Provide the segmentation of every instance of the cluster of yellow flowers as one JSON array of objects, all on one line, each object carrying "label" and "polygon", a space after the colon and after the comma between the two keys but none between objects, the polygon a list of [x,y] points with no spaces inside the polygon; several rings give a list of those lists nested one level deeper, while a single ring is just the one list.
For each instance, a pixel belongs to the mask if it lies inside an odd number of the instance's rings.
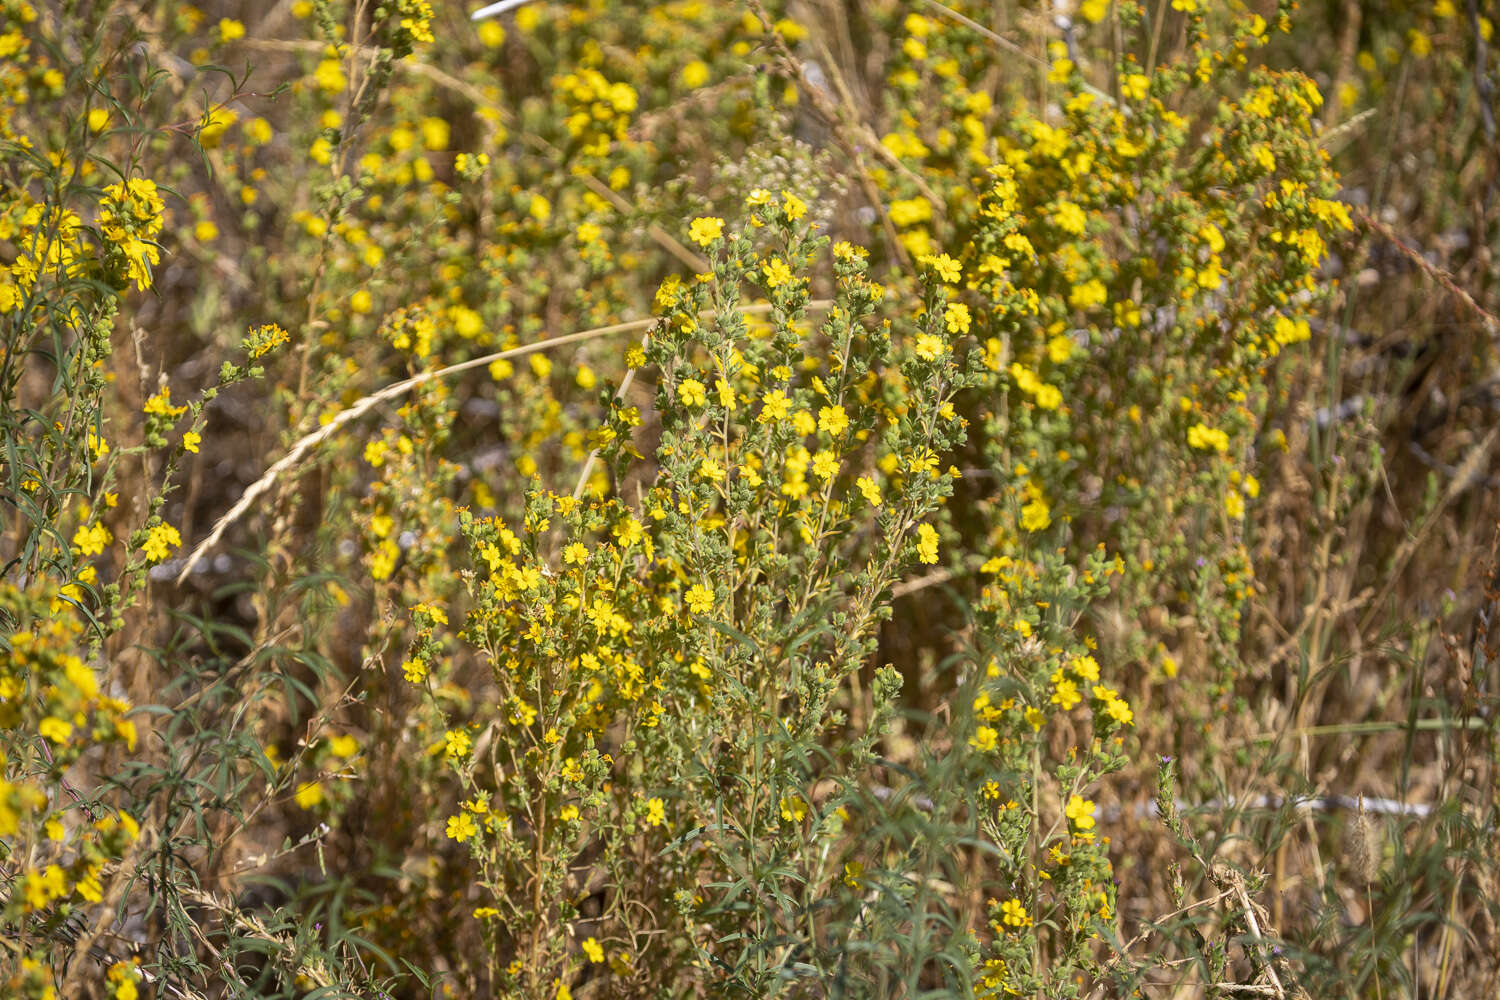
[{"label": "cluster of yellow flowers", "polygon": [[[0,735],[35,733],[41,740],[5,741],[5,774],[0,776],[0,832],[11,860],[11,890],[3,905],[3,918],[9,922],[38,920],[104,899],[106,865],[119,860],[141,833],[133,816],[93,799],[80,805],[63,788],[60,778],[80,759],[115,744],[134,752],[138,737],[126,701],[101,693],[95,671],[73,651],[84,628],[52,594],[25,594],[8,584],[0,592],[0,612],[23,625],[8,635],[9,650],[0,659]],[[10,966],[16,972],[0,986],[14,996],[44,995],[52,984],[45,949]]]},{"label": "cluster of yellow flowers", "polygon": [[[298,525],[287,483],[263,501],[275,551],[251,606],[265,623],[326,604],[361,634],[372,755],[408,745],[400,836],[432,848],[364,918],[371,933],[409,934],[395,903],[420,898],[446,923],[458,883],[485,954],[462,968],[473,990],[563,998],[588,977],[621,976],[618,992],[647,992],[646,941],[667,965],[754,966],[744,982],[776,981],[763,942],[785,931],[758,901],[789,899],[815,918],[790,953],[815,966],[847,905],[860,934],[883,885],[925,885],[880,850],[881,825],[852,791],[874,774],[901,684],[876,636],[887,615],[922,630],[939,589],[958,595],[966,628],[912,645],[962,666],[921,746],[948,767],[988,843],[972,959],[982,996],[1056,992],[1116,928],[1104,778],[1152,739],[1153,687],[1212,693],[1183,703],[1224,704],[1242,610],[1258,585],[1245,539],[1261,490],[1251,470],[1282,365],[1311,339],[1329,245],[1352,224],[1312,130],[1323,99],[1308,77],[1250,64],[1282,19],[1173,0],[1165,50],[1141,30],[1142,6],[1085,0],[1067,42],[1039,43],[1041,100],[1010,83],[974,5],[866,4],[860,30],[889,32],[881,100],[863,123],[841,42],[829,51],[777,1],[744,9],[681,0],[623,14],[605,0],[528,5],[437,52],[430,0],[390,0],[345,24],[324,0],[287,4],[298,40],[251,39],[256,26],[180,4],[150,22],[194,67],[272,52],[288,86],[275,106],[249,90],[76,101],[65,145],[25,120],[62,101],[66,81],[28,3],[0,0],[0,139],[28,149],[34,169],[0,213],[0,322],[80,345],[65,367],[94,402],[48,413],[81,462],[30,455],[14,478],[38,509],[93,488],[55,472],[71,466],[107,485],[58,514],[54,556],[69,578],[47,599],[54,613],[82,608],[113,624],[200,520],[165,498],[209,431],[190,365],[125,413],[108,401],[110,334],[123,297],[153,290],[161,263],[214,270],[219,298],[154,288],[202,347],[253,297],[258,312],[218,385],[270,372],[277,390],[256,401],[290,440],[337,423],[305,461],[325,490],[320,524]],[[86,686],[84,661],[59,663],[43,687],[23,629],[19,669],[0,691],[54,757],[134,738],[122,706]],[[281,801],[333,824],[356,797],[359,739],[302,735],[294,767],[270,760]],[[95,891],[66,849],[18,882],[24,915],[55,911]],[[0,836],[49,835],[47,802],[16,758],[0,790]],[[584,919],[577,877],[650,870]],[[155,478],[125,522],[110,477],[140,458]],[[1455,14],[1438,3],[1415,19],[1407,50],[1418,54]],[[1382,52],[1361,53],[1356,91],[1378,85]],[[144,152],[102,174],[104,152],[144,137]],[[416,375],[400,399],[348,412],[394,381]],[[766,881],[739,899],[723,888],[748,868]],[[146,163],[191,136],[202,157]],[[137,980],[122,962],[106,985],[124,997]],[[851,199],[869,202],[873,223],[835,213]],[[177,124],[162,130],[145,118],[170,103]],[[853,166],[830,177],[835,147]],[[17,338],[3,359],[34,357]]]},{"label": "cluster of yellow flowers", "polygon": [[148,288],[152,281],[151,270],[160,260],[158,247],[153,238],[161,233],[164,224],[165,206],[154,182],[143,178],[131,178],[122,183],[111,184],[103,190],[98,210],[100,230],[111,246],[111,251],[121,258],[125,275],[141,290]]}]

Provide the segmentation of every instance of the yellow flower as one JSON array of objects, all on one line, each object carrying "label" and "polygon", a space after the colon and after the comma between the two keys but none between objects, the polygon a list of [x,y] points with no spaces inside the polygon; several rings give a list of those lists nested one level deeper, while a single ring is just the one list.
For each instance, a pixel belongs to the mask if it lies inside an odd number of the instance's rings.
[{"label": "yellow flower", "polygon": [[644,537],[644,527],[636,518],[627,516],[619,521],[612,529],[612,533],[617,539],[622,547],[627,548],[640,543]]},{"label": "yellow flower", "polygon": [[935,564],[938,560],[939,535],[930,524],[924,523],[918,526],[917,556],[920,561],[927,564]]},{"label": "yellow flower", "polygon": [[141,550],[151,564],[155,564],[164,560],[170,555],[172,550],[182,544],[180,535],[176,528],[165,522],[159,522],[149,529],[147,537],[141,546]]},{"label": "yellow flower", "polygon": [[807,810],[807,803],[799,796],[787,796],[781,798],[779,804],[780,815],[786,822],[799,823],[804,820]]},{"label": "yellow flower", "polygon": [[839,405],[820,408],[818,415],[818,428],[832,436],[838,436],[846,430],[849,424],[848,418],[843,406]]},{"label": "yellow flower", "polygon": [[468,839],[477,835],[479,829],[471,816],[467,811],[448,817],[446,828],[446,836],[459,843],[463,843]]},{"label": "yellow flower", "polygon": [[224,132],[239,119],[237,113],[227,108],[219,107],[208,111],[203,118],[199,134],[199,141],[206,148],[215,148],[221,143]]},{"label": "yellow flower", "polygon": [[1236,489],[1230,489],[1225,496],[1224,506],[1226,513],[1231,519],[1238,520],[1243,518],[1245,513],[1245,507],[1243,495]]},{"label": "yellow flower", "polygon": [[703,406],[706,402],[706,389],[702,382],[689,378],[682,381],[678,386],[677,392],[678,398],[683,404],[689,407],[696,407]]},{"label": "yellow flower", "polygon": [[1083,235],[1086,225],[1086,218],[1082,209],[1076,204],[1066,200],[1060,200],[1055,203],[1051,213],[1051,220],[1057,227],[1065,232],[1075,235]]},{"label": "yellow flower", "polygon": [[1187,436],[1187,442],[1191,447],[1202,450],[1214,450],[1220,453],[1227,452],[1229,445],[1227,434],[1221,430],[1209,427],[1205,424],[1200,422],[1189,429]]},{"label": "yellow flower", "polygon": [[765,393],[762,397],[762,408],[757,418],[758,423],[768,423],[785,419],[789,412],[791,403],[784,391],[778,389]]},{"label": "yellow flower", "polygon": [[1022,526],[1027,532],[1037,532],[1045,529],[1051,524],[1050,507],[1044,498],[1040,496],[1034,496],[1022,508],[1021,514]]},{"label": "yellow flower", "polygon": [[689,228],[690,239],[701,247],[705,247],[722,236],[724,222],[722,218],[710,217],[700,217],[693,220]]},{"label": "yellow flower", "polygon": [[401,551],[392,539],[384,539],[372,552],[370,556],[370,574],[373,580],[380,581],[389,579],[393,572]]},{"label": "yellow flower", "polygon": [[918,197],[911,199],[899,199],[892,202],[889,208],[889,215],[894,224],[904,227],[915,225],[932,220],[932,205],[924,198]]},{"label": "yellow flower", "polygon": [[686,87],[696,89],[706,83],[710,77],[709,67],[701,60],[693,60],[683,67],[681,74],[681,80]]},{"label": "yellow flower", "polygon": [[1117,691],[1101,685],[1094,685],[1093,690],[1094,697],[1102,702],[1105,713],[1121,725],[1133,725],[1133,712],[1127,702],[1118,696]]},{"label": "yellow flower", "polygon": [[251,336],[246,337],[241,346],[248,351],[252,358],[263,357],[291,340],[291,335],[273,322],[251,330]]},{"label": "yellow flower", "polygon": [[41,721],[38,727],[39,734],[55,745],[60,745],[65,742],[72,733],[73,727],[71,723],[53,716],[48,716]]},{"label": "yellow flower", "polygon": [[170,391],[169,387],[164,386],[157,394],[148,399],[143,409],[145,414],[173,418],[181,415],[187,411],[187,406],[173,406],[170,399]]},{"label": "yellow flower", "polygon": [[1049,359],[1056,364],[1061,364],[1067,362],[1074,352],[1074,344],[1070,337],[1063,334],[1058,334],[1049,340],[1047,346],[1047,352]]},{"label": "yellow flower", "polygon": [[721,406],[728,411],[732,412],[736,407],[735,395],[732,387],[723,377],[715,380],[715,388]]},{"label": "yellow flower", "polygon": [[313,74],[314,80],[322,91],[326,94],[331,95],[342,92],[347,86],[348,82],[340,61],[336,58],[325,58],[318,65]]},{"label": "yellow flower", "polygon": [[880,488],[873,479],[867,476],[857,478],[856,486],[869,504],[877,508],[882,505],[883,499]]},{"label": "yellow flower", "polygon": [[1020,900],[1012,898],[1003,903],[1001,909],[1003,923],[1008,926],[1019,928],[1031,926],[1033,922],[1024,905]]},{"label": "yellow flower", "polygon": [[331,753],[346,760],[358,754],[359,746],[357,739],[347,734],[340,734],[329,738],[328,745]]},{"label": "yellow flower", "polygon": [[700,584],[695,584],[686,592],[685,599],[689,611],[695,614],[706,614],[711,611],[714,605],[715,596],[713,590]]},{"label": "yellow flower", "polygon": [[425,148],[431,151],[444,150],[448,148],[451,135],[451,127],[448,122],[443,119],[435,117],[426,117],[419,124]]},{"label": "yellow flower", "polygon": [[934,256],[930,255],[925,255],[920,258],[919,262],[932,268],[943,282],[953,284],[959,281],[962,275],[961,264],[945,253]]},{"label": "yellow flower", "polygon": [[970,330],[971,319],[968,307],[962,303],[950,303],[946,308],[944,316],[946,328],[950,333],[965,334]]},{"label": "yellow flower", "polygon": [[245,25],[236,19],[222,18],[218,24],[220,40],[226,43],[242,38],[245,34]]},{"label": "yellow flower", "polygon": [[106,546],[113,541],[113,536],[105,526],[97,522],[90,526],[80,526],[76,531],[72,541],[73,547],[83,556],[101,554]]},{"label": "yellow flower", "polygon": [[504,43],[506,35],[502,25],[497,20],[488,20],[481,22],[477,30],[478,37],[482,44],[489,48],[497,48]]},{"label": "yellow flower", "polygon": [[591,963],[598,964],[604,961],[605,956],[603,948],[594,937],[589,937],[581,943],[582,950]]},{"label": "yellow flower", "polygon": [[1311,338],[1310,326],[1306,319],[1292,320],[1285,316],[1278,315],[1273,324],[1273,336],[1276,343],[1284,346],[1305,341]]},{"label": "yellow flower", "polygon": [[195,432],[189,431],[184,434],[183,439],[183,446],[186,451],[196,454],[199,452],[199,446],[201,442],[201,436]]},{"label": "yellow flower", "polygon": [[646,823],[654,827],[660,826],[665,822],[666,817],[663,799],[653,796],[647,803]]},{"label": "yellow flower", "polygon": [[246,123],[241,130],[244,136],[252,142],[258,145],[264,145],[270,142],[273,136],[273,131],[268,121],[260,116]]},{"label": "yellow flower", "polygon": [[948,345],[937,335],[925,332],[917,335],[913,349],[918,357],[927,361],[935,361],[948,352]]},{"label": "yellow flower", "polygon": [[445,757],[451,761],[461,760],[469,755],[472,743],[468,733],[462,730],[447,730],[445,734]]},{"label": "yellow flower", "polygon": [[311,810],[324,801],[324,794],[320,782],[302,782],[296,790],[294,797],[296,804],[304,810]]},{"label": "yellow flower", "polygon": [[1075,308],[1084,309],[1105,304],[1108,297],[1108,291],[1103,282],[1096,278],[1092,278],[1087,281],[1081,283],[1070,289],[1068,300],[1069,305]]},{"label": "yellow flower", "polygon": [[773,258],[763,264],[762,268],[768,288],[775,289],[792,282],[793,276],[789,267],[785,261],[779,258]]},{"label": "yellow flower", "polygon": [[1096,822],[1094,816],[1096,807],[1094,803],[1075,794],[1070,799],[1065,808],[1065,815],[1076,830],[1087,831],[1093,829]]}]

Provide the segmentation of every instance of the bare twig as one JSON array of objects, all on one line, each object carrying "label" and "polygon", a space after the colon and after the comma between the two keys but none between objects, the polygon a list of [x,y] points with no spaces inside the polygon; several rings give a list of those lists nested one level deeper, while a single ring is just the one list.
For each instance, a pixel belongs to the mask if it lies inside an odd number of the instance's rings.
[{"label": "bare twig", "polygon": [[914,579],[908,580],[896,585],[892,590],[892,600],[897,599],[933,586],[942,584],[953,578],[955,572],[951,569],[943,568]]},{"label": "bare twig", "polygon": [[1467,291],[1460,287],[1449,272],[1432,264],[1417,250],[1408,244],[1390,228],[1378,221],[1363,208],[1355,207],[1353,214],[1363,227],[1387,240],[1404,256],[1456,298],[1492,333],[1500,331],[1500,319],[1480,306]]}]

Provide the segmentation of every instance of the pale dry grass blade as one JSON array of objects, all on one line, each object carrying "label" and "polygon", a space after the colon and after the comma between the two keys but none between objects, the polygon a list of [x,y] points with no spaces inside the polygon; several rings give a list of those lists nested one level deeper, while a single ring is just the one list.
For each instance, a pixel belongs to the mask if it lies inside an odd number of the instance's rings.
[{"label": "pale dry grass blade", "polygon": [[222,537],[223,533],[244,514],[255,500],[269,490],[282,475],[295,466],[311,451],[329,439],[346,425],[385,401],[398,397],[426,382],[491,364],[495,361],[509,359],[617,333],[646,328],[655,322],[655,317],[608,325],[496,352],[411,377],[395,383],[357,401],[348,408],[339,412],[328,424],[300,438],[289,451],[248,488],[232,508],[217,521],[212,531],[193,551],[176,577],[178,584],[182,583],[200,560]]},{"label": "pale dry grass blade", "polygon": [[498,2],[492,3],[473,12],[470,16],[471,20],[477,21],[500,15],[525,5],[532,0],[498,0]]},{"label": "pale dry grass blade", "polygon": [[[241,518],[254,502],[309,453],[332,437],[346,425],[364,415],[383,402],[396,398],[426,382],[486,366],[496,361],[510,359],[614,334],[649,328],[658,320],[654,317],[602,326],[485,355],[401,380],[359,400],[333,417],[328,424],[300,438],[286,454],[245,490],[241,497],[216,523],[209,535],[193,549],[176,578],[178,584],[183,583],[198,563],[220,540],[227,529]],[[749,314],[770,311],[771,305],[762,303],[740,307],[741,312]],[[808,308],[820,310],[828,308],[832,300],[815,300],[808,303]],[[593,461],[596,453],[590,455],[589,466]]]}]

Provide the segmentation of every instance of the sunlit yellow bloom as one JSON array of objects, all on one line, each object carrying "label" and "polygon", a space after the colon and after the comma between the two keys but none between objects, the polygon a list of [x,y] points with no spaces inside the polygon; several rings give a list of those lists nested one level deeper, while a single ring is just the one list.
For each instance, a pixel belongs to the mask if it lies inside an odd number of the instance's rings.
[{"label": "sunlit yellow bloom", "polygon": [[1003,923],[1008,926],[1018,928],[1028,927],[1032,925],[1033,920],[1020,900],[1012,898],[1003,903],[1001,909]]},{"label": "sunlit yellow bloom", "polygon": [[176,528],[165,522],[159,522],[148,530],[147,537],[140,547],[142,552],[150,563],[154,564],[165,560],[173,550],[182,544],[180,534]]},{"label": "sunlit yellow bloom", "polygon": [[685,602],[690,612],[701,615],[709,613],[714,605],[714,592],[709,588],[695,583],[687,592],[685,596]]},{"label": "sunlit yellow bloom", "polygon": [[696,379],[688,378],[679,383],[677,390],[678,399],[687,407],[699,407],[705,405],[707,398],[705,385]]},{"label": "sunlit yellow bloom", "polygon": [[714,241],[722,237],[724,221],[720,218],[712,217],[700,217],[693,220],[689,228],[690,239],[701,247],[706,247]]},{"label": "sunlit yellow bloom", "polygon": [[471,815],[466,811],[449,817],[446,826],[446,836],[459,843],[463,843],[468,839],[477,835],[478,827]]},{"label": "sunlit yellow bloom", "polygon": [[930,524],[924,523],[918,526],[918,537],[917,554],[920,561],[927,564],[935,564],[938,559],[939,534]]},{"label": "sunlit yellow bloom", "polygon": [[1075,794],[1070,799],[1065,809],[1065,815],[1076,830],[1085,831],[1094,828],[1096,822],[1094,816],[1096,807],[1094,803]]},{"label": "sunlit yellow bloom", "polygon": [[324,794],[322,786],[318,781],[300,783],[293,796],[297,805],[305,810],[311,810],[324,801]]}]

